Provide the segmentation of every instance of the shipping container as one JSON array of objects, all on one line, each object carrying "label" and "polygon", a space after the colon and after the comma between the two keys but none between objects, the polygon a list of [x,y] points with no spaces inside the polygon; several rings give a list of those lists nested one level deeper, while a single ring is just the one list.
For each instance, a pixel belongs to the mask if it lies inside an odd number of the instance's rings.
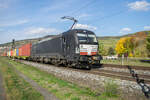
[{"label": "shipping container", "polygon": [[[19,52],[20,56],[30,56],[31,54],[31,43],[29,43],[24,45],[20,48]],[[20,53],[20,51],[21,51],[21,52]]]},{"label": "shipping container", "polygon": [[11,52],[10,56],[13,56],[13,50],[11,50]]},{"label": "shipping container", "polygon": [[16,56],[16,49],[14,49],[13,52],[13,56]]},{"label": "shipping container", "polygon": [[19,56],[22,56],[22,48],[20,46],[19,51]]},{"label": "shipping container", "polygon": [[11,51],[9,51],[8,54],[8,56],[11,56]]},{"label": "shipping container", "polygon": [[7,56],[6,50],[5,52],[4,50],[3,56]]},{"label": "shipping container", "polygon": [[16,56],[19,56],[19,48],[17,48],[16,51]]}]

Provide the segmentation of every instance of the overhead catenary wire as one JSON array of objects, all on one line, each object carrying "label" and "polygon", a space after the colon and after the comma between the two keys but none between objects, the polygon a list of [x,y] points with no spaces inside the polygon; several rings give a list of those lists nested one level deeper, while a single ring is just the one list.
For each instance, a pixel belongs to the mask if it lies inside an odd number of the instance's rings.
[{"label": "overhead catenary wire", "polygon": [[127,12],[126,10],[121,10],[123,11],[116,12],[102,17],[96,19],[96,22],[92,22],[89,24],[100,22],[98,21],[102,20],[116,16],[121,14]]},{"label": "overhead catenary wire", "polygon": [[[96,18],[96,21],[89,23],[90,24],[99,22],[99,20],[103,20],[109,18],[119,15],[128,11],[129,10],[121,10],[123,11],[116,12],[109,15],[104,16],[100,18]],[[91,3],[95,2],[95,0],[93,0],[89,2],[83,6],[76,10],[70,13],[70,15],[75,15],[85,8],[89,6],[87,5],[93,4]]]},{"label": "overhead catenary wire", "polygon": [[[93,1],[88,2],[84,5],[78,9],[76,10],[75,10],[69,14],[69,15],[73,16],[74,14],[74,18],[76,14],[77,14],[82,10],[90,5],[94,2],[95,2],[95,0],[91,0]],[[118,15],[126,11],[119,11],[119,12],[111,14],[112,15],[108,15],[100,18],[100,21],[101,20],[111,17]],[[96,20],[97,23],[98,21],[97,20],[99,20],[99,18]],[[95,20],[94,22],[91,22],[94,23],[95,23]],[[90,24],[91,24],[91,23],[90,23]]]},{"label": "overhead catenary wire", "polygon": [[[93,1],[88,2],[84,5],[78,9],[70,13],[70,15],[74,15],[78,13],[82,10],[90,5],[94,2],[95,2],[95,0],[91,0]],[[100,18],[100,20],[104,19],[118,15],[123,13],[127,11],[128,10],[124,10],[122,11],[116,12],[109,15],[107,15],[103,17]],[[98,19],[99,21],[99,18]],[[97,22],[97,21],[96,20],[96,22]]]},{"label": "overhead catenary wire", "polygon": [[78,9],[73,11],[73,12],[70,13],[70,15],[74,15],[78,13],[82,10],[87,7],[94,2],[95,2],[95,0],[91,0],[93,1],[88,2],[84,5]]},{"label": "overhead catenary wire", "polygon": [[[88,5],[89,5],[94,2],[95,2],[95,0],[91,0],[91,1],[86,3],[86,4],[79,8],[80,9],[75,10],[68,15],[74,16],[73,15],[75,16],[78,12],[79,14],[79,10],[80,11],[84,8],[88,7]],[[70,29],[74,28],[73,27],[77,22],[77,20],[76,20]],[[71,17],[69,16],[63,16],[66,17]],[[72,18],[74,18],[73,16]],[[63,17],[62,16],[62,18],[63,18]]]},{"label": "overhead catenary wire", "polygon": [[[90,24],[97,23],[101,21],[102,20],[107,19],[112,17],[117,16],[124,13],[128,12],[128,10],[120,10],[122,11],[115,12],[107,15],[99,18],[95,18],[96,20],[92,22],[88,23]],[[93,1],[88,2],[84,5],[78,9],[70,13],[70,15],[74,15],[79,14],[77,13],[81,12],[81,10],[83,10],[90,5],[94,3],[92,2],[95,2],[95,0],[91,0]],[[105,24],[100,24],[103,25]],[[74,16],[74,17],[75,17],[76,16]],[[139,27],[139,26],[138,25],[138,27]]]}]

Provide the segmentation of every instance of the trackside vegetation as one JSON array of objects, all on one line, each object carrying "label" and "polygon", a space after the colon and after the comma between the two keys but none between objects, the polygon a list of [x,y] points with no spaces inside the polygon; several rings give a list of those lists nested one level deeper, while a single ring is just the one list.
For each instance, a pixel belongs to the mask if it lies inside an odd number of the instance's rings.
[{"label": "trackside vegetation", "polygon": [[1,72],[4,80],[4,86],[6,90],[6,96],[7,100],[44,100],[44,98],[39,92],[32,88],[32,86],[16,74],[13,68],[9,66],[8,62],[9,61],[5,59],[7,58],[4,58],[0,57],[0,74]]},{"label": "trackside vegetation", "polygon": [[[119,96],[118,92],[115,92],[115,95],[114,92],[110,93],[112,91],[104,91],[100,93],[93,91],[89,88],[85,87],[81,87],[76,84],[65,81],[58,78],[44,71],[42,71],[34,67],[17,62],[10,60],[9,60],[5,58],[5,60],[15,67],[18,70],[36,82],[41,86],[44,88],[48,89],[48,91],[49,91],[55,95],[55,96],[61,100],[120,100],[121,97]],[[111,88],[110,86],[106,84],[106,87]],[[115,87],[114,90],[117,91],[117,87]],[[114,95],[109,95],[109,94],[113,94]],[[112,85],[114,85],[113,83]],[[101,95],[98,95],[99,94]]]},{"label": "trackside vegetation", "polygon": [[118,90],[118,85],[112,80],[109,80],[105,81],[105,82],[103,95],[107,96],[108,97],[118,97],[119,89]]},{"label": "trackside vegetation", "polygon": [[138,66],[150,67],[150,65],[149,61],[150,59],[125,59],[122,61],[122,59],[113,60],[109,59],[104,59],[100,62],[103,64],[109,64],[122,65],[122,63],[123,61],[123,65]]}]

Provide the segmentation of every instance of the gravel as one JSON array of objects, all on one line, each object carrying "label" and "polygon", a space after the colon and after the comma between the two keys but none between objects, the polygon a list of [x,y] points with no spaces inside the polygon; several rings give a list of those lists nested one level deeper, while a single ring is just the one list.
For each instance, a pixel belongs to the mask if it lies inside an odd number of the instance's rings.
[{"label": "gravel", "polygon": [[34,62],[22,61],[22,63],[33,66],[49,73],[55,75],[55,76],[73,83],[78,84],[81,86],[88,87],[89,87],[94,90],[102,90],[104,85],[106,81],[112,80],[118,85],[120,89],[124,91],[126,93],[134,92],[137,91],[141,93],[141,88],[136,82],[124,80],[117,79],[113,79],[108,77],[97,75],[92,74],[78,71],[73,70],[59,67],[56,67],[52,65],[49,65],[37,63]]}]

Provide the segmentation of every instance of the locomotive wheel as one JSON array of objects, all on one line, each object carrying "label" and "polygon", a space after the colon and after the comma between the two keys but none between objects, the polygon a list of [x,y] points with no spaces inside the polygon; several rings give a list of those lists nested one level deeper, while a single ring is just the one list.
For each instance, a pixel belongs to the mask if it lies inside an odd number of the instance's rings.
[{"label": "locomotive wheel", "polygon": [[91,65],[87,65],[86,68],[86,69],[91,70]]},{"label": "locomotive wheel", "polygon": [[79,63],[81,64],[77,64],[76,67],[77,68],[81,68],[89,70],[91,69],[91,65],[83,63]]}]

